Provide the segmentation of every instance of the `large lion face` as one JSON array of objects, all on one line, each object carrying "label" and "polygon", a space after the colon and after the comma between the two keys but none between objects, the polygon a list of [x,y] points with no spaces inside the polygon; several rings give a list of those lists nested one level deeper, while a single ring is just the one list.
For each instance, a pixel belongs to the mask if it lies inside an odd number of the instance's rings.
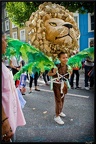
[{"label": "large lion face", "polygon": [[68,45],[70,45],[72,41],[72,39],[74,39],[76,37],[75,32],[71,23],[67,22],[64,22],[64,20],[57,18],[52,18],[50,19],[45,21],[46,33],[46,39],[52,42],[52,43],[61,45],[65,43]]},{"label": "large lion face", "polygon": [[49,56],[56,57],[58,53],[59,53],[62,51],[66,52],[69,56],[72,51],[77,49],[78,47],[78,40],[77,40],[79,36],[80,35],[79,30],[75,21],[72,13],[64,7],[57,4],[53,4],[50,2],[44,2],[44,3],[40,5],[38,10],[31,15],[29,21],[26,22],[26,26],[28,26],[28,31],[30,43],[34,46],[39,49],[47,55]]}]

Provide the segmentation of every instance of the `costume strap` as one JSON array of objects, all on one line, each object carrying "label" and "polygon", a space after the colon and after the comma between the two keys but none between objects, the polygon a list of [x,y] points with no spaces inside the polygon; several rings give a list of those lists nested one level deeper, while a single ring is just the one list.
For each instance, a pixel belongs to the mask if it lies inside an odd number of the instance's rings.
[{"label": "costume strap", "polygon": [[63,75],[59,74],[57,70],[57,77],[56,78],[52,78],[51,76],[51,91],[53,88],[53,83],[56,83],[61,84],[61,93],[63,93],[62,89],[63,89],[64,85],[64,81],[69,89],[70,87],[70,86],[69,82],[67,78],[64,77],[70,73],[67,73]]}]

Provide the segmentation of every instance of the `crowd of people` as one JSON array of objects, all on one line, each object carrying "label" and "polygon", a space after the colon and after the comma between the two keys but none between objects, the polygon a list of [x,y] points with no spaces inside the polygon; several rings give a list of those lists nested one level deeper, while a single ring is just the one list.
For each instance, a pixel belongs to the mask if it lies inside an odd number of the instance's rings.
[{"label": "crowd of people", "polygon": [[[22,73],[19,80],[14,81],[13,78],[14,75],[26,64],[22,58],[21,56],[18,62],[17,58],[13,55],[10,60],[5,57],[5,59],[2,59],[2,141],[7,142],[5,141],[10,142],[13,137],[14,137],[16,130],[17,126],[24,126],[26,123],[22,109],[26,103],[22,95],[26,95],[26,81],[28,78],[29,82],[29,94],[33,93],[32,92],[32,85],[34,81],[35,91],[41,91],[38,87],[38,79],[40,76],[40,71],[39,73],[37,72],[29,74],[26,72]],[[46,86],[49,86],[50,77],[54,78],[53,84],[53,88],[55,103],[55,115],[54,120],[59,124],[63,125],[64,123],[63,119],[61,118],[66,116],[63,112],[64,103],[65,95],[67,94],[68,88],[68,81],[70,84],[72,89],[76,88],[76,89],[80,88],[79,83],[79,79],[80,75],[79,72],[80,68],[78,67],[74,67],[69,72],[69,68],[67,64],[68,58],[67,54],[63,52],[62,52],[58,54],[58,58],[60,62],[61,63],[57,65],[56,64],[57,68],[53,68],[49,71],[47,70],[46,69],[44,73],[42,73],[42,77],[44,81]],[[85,70],[85,88],[87,91],[94,86],[94,61],[92,61],[90,57],[88,57],[83,61],[82,65]],[[4,54],[6,50],[7,43],[6,42],[6,36],[2,31],[2,54]],[[76,74],[76,87],[74,87],[74,77]],[[72,56],[78,53],[78,51],[73,51]],[[89,81],[90,83],[90,88],[89,87]]]},{"label": "crowd of people", "polygon": [[[70,80],[71,89],[75,89],[73,88],[78,89],[82,88],[79,86],[80,73],[80,69],[82,69],[83,70],[84,68],[84,86],[86,90],[92,89],[94,86],[94,62],[91,57],[87,56],[89,57],[87,57],[81,61],[82,67],[73,67],[71,77],[70,75],[70,79],[69,82]],[[72,55],[70,56],[73,56],[77,54],[79,52],[77,51],[73,51]],[[76,74],[76,87],[74,87],[75,82],[74,84],[74,78]]]}]

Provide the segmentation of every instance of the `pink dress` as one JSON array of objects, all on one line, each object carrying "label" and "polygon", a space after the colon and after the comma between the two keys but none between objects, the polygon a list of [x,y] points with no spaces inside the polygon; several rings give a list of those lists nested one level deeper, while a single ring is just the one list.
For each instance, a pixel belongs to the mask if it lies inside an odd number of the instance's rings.
[{"label": "pink dress", "polygon": [[13,78],[11,72],[3,63],[2,61],[2,102],[6,115],[8,116],[9,122],[14,133],[15,133],[15,131],[17,127],[18,126],[22,126],[26,124],[26,123],[21,107],[17,92]]}]

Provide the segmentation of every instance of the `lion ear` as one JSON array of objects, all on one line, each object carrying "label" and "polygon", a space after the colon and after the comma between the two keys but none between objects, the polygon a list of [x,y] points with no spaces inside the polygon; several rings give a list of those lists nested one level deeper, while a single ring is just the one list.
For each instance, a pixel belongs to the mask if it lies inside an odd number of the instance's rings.
[{"label": "lion ear", "polygon": [[47,14],[43,17],[43,21],[45,21],[51,18],[51,16]]}]

